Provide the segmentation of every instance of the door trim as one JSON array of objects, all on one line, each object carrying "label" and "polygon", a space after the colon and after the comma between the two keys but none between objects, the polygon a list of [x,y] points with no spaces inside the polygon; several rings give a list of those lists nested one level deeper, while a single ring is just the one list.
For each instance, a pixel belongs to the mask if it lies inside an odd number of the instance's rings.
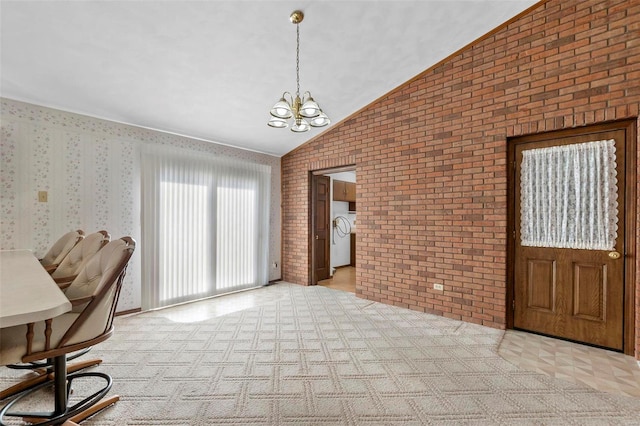
[{"label": "door trim", "polygon": [[327,168],[328,169],[310,170],[308,173],[308,204],[309,208],[308,215],[308,260],[309,258],[308,267],[308,280],[307,285],[316,285],[318,281],[314,281],[315,277],[315,266],[313,234],[314,234],[313,211],[314,206],[313,193],[313,183],[314,175],[324,175],[348,171],[356,171],[356,165],[354,164],[340,166]]},{"label": "door trim", "polygon": [[507,256],[506,271],[507,275],[506,308],[506,329],[514,328],[515,268],[515,213],[515,146],[523,143],[536,142],[557,138],[617,129],[624,129],[626,134],[625,151],[625,200],[626,208],[624,214],[625,229],[624,242],[625,267],[624,274],[624,302],[623,329],[623,353],[633,356],[635,352],[636,337],[635,322],[636,298],[635,266],[636,252],[636,205],[637,201],[636,186],[637,173],[636,169],[637,127],[636,119],[606,122],[588,126],[513,137],[507,138]]}]

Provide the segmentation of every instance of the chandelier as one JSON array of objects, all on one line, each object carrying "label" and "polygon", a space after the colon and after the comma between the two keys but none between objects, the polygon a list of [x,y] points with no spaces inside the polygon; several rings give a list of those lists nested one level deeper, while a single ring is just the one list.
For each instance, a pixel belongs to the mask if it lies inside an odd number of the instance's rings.
[{"label": "chandelier", "polygon": [[296,25],[296,91],[295,98],[288,92],[284,92],[279,101],[274,105],[270,111],[271,117],[267,124],[271,127],[278,128],[284,128],[288,126],[288,119],[293,118],[293,123],[291,127],[291,131],[296,132],[306,132],[312,127],[324,127],[330,123],[328,116],[323,112],[308,91],[304,93],[301,100],[300,94],[299,73],[299,44],[300,46],[299,23],[303,21],[304,15],[302,11],[296,10],[290,16],[290,21]]}]

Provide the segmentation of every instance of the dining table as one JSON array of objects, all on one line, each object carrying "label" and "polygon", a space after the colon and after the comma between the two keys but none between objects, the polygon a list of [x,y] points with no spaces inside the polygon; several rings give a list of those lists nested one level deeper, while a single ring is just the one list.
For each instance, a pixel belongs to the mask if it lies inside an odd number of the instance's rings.
[{"label": "dining table", "polygon": [[55,317],[71,310],[71,304],[50,275],[42,266],[31,250],[0,250],[0,328],[8,327],[35,322]]},{"label": "dining table", "polygon": [[[49,274],[30,250],[0,250],[0,339],[4,328],[28,324],[53,318],[71,310],[73,306]],[[66,357],[62,355],[53,359],[55,403],[54,414],[65,413],[67,406]]]}]

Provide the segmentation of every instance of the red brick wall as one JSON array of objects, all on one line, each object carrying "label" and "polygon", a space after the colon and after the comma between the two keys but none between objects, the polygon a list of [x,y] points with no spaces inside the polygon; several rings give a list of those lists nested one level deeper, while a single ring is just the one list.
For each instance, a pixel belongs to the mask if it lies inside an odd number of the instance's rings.
[{"label": "red brick wall", "polygon": [[[357,174],[357,295],[364,298],[502,329],[506,323],[506,251],[507,195],[506,165],[508,137],[638,116],[640,99],[640,3],[636,0],[551,0],[398,88],[318,137],[283,157],[283,278],[289,282],[309,284],[309,171],[355,163]],[[636,354],[640,359],[640,285],[636,285]],[[445,283],[445,293],[431,290],[432,282]],[[640,278],[640,260],[635,271]]]}]

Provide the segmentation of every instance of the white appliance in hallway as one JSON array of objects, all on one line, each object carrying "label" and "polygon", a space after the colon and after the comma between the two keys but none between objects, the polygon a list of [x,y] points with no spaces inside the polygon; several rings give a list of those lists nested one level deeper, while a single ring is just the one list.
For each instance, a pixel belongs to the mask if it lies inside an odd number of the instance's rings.
[{"label": "white appliance in hallway", "polygon": [[331,214],[332,221],[331,226],[331,271],[332,276],[337,267],[352,265],[353,261],[352,245],[356,241],[351,237],[355,235],[356,227],[356,217],[355,202],[335,201],[341,197],[333,195],[334,188],[333,181],[356,183],[356,177],[355,170],[346,172],[335,173],[327,175],[332,178],[332,193]]}]

